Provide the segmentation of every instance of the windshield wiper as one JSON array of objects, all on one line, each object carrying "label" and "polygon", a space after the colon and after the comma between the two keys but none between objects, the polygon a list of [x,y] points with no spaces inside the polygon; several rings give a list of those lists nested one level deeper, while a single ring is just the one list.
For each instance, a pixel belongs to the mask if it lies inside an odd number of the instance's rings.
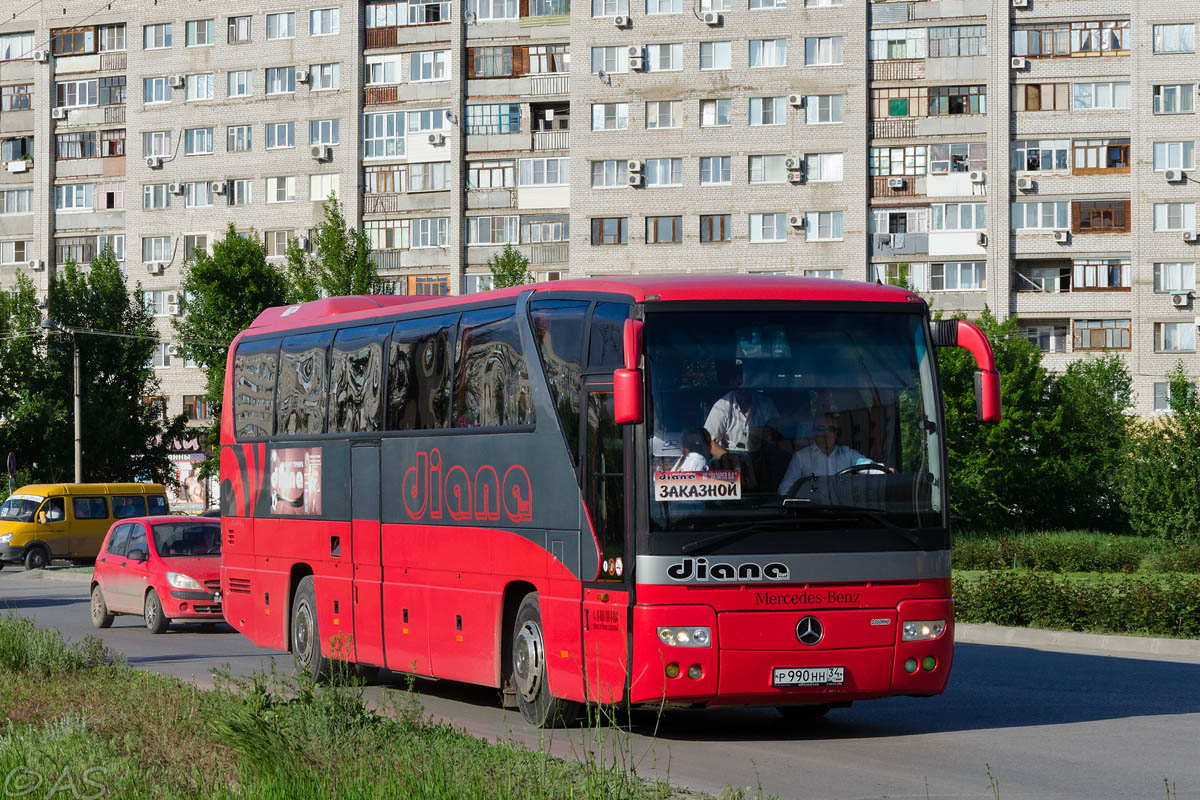
[{"label": "windshield wiper", "polygon": [[921,543],[919,538],[912,530],[898,526],[889,519],[885,513],[863,508],[825,504],[813,504],[794,498],[784,499],[784,507],[795,511],[823,513],[833,518],[842,517],[865,519],[878,523],[880,527],[890,531],[919,547]]},{"label": "windshield wiper", "polygon": [[779,519],[775,520],[763,520],[747,523],[725,523],[714,526],[718,528],[736,526],[730,529],[703,539],[688,543],[681,548],[681,553],[687,555],[710,551],[715,548],[734,540],[744,535],[749,534],[792,527],[796,526],[796,521],[792,519]]}]

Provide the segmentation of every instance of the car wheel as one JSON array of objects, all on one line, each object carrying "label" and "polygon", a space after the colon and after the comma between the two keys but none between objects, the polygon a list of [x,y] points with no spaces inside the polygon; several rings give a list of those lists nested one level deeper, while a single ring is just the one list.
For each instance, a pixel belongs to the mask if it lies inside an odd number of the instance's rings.
[{"label": "car wheel", "polygon": [[43,569],[49,564],[49,555],[45,548],[38,546],[33,546],[26,552],[24,560],[24,568],[29,571]]},{"label": "car wheel", "polygon": [[94,627],[100,629],[110,628],[114,620],[114,615],[110,613],[103,597],[99,584],[92,587],[90,607],[91,620]]},{"label": "car wheel", "polygon": [[293,602],[291,620],[291,647],[297,673],[309,675],[311,679],[323,683],[329,676],[329,659],[322,654],[321,650],[315,598],[315,584],[312,576],[306,576],[299,583]]},{"label": "car wheel", "polygon": [[779,706],[776,711],[787,720],[800,722],[816,720],[824,717],[834,706],[830,704],[816,704],[810,705]]},{"label": "car wheel", "polygon": [[516,693],[517,703],[525,720],[536,727],[568,726],[574,722],[580,712],[580,704],[553,697],[548,686],[546,655],[540,609],[536,592],[531,592],[522,600],[516,615],[512,637],[512,680]]},{"label": "car wheel", "polygon": [[167,630],[169,621],[165,615],[160,601],[155,590],[151,589],[146,595],[144,607],[144,619],[147,630],[152,634],[161,634]]}]

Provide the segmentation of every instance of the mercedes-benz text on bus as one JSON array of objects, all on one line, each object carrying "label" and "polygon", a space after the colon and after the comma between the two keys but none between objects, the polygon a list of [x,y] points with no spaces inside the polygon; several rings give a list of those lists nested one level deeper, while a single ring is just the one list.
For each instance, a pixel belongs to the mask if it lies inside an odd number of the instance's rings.
[{"label": "mercedes-benz text on bus", "polygon": [[586,702],[679,706],[770,705],[803,717],[860,699],[943,692],[954,657],[945,435],[935,347],[966,346],[978,361],[976,392],[981,420],[1000,417],[1000,386],[988,341],[968,322],[934,322],[920,297],[896,287],[814,279],[732,276],[564,281],[458,297],[348,297],[265,311],[231,346],[222,409],[222,598],[226,619],[259,645],[291,650],[300,667],[322,674],[331,659],[501,688],[533,725],[565,722]]}]

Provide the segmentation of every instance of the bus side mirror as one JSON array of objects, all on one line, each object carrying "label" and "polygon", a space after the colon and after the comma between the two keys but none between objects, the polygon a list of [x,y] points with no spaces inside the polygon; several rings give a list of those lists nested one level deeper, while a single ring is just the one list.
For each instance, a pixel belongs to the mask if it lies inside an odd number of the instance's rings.
[{"label": "bus side mirror", "polygon": [[624,367],[614,371],[614,417],[617,424],[630,424],[642,422],[644,409],[642,374],[638,366],[641,359],[643,322],[626,318],[623,330],[623,347]]},{"label": "bus side mirror", "polygon": [[978,368],[974,377],[977,415],[980,422],[998,422],[1002,416],[1002,396],[1000,375],[996,368],[993,351],[989,341],[978,327],[963,320],[938,320],[933,323],[933,342],[938,347],[963,347],[973,354]]}]

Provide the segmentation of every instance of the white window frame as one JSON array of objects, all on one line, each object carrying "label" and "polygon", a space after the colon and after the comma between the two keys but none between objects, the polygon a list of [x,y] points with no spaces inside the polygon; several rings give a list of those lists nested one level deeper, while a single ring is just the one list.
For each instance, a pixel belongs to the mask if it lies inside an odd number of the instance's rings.
[{"label": "white window frame", "polygon": [[1175,141],[1155,141],[1152,146],[1154,171],[1161,172],[1171,169],[1192,170],[1195,166],[1195,140],[1177,140]]},{"label": "white window frame", "polygon": [[805,180],[809,183],[838,182],[844,180],[844,153],[836,152],[832,153],[818,153],[806,154]]},{"label": "white window frame", "polygon": [[805,66],[833,66],[843,64],[844,52],[843,36],[818,36],[805,38]]},{"label": "white window frame", "polygon": [[265,179],[266,187],[266,204],[277,204],[295,202],[295,176],[272,176]]},{"label": "white window frame", "polygon": [[[645,102],[645,125],[647,130],[675,129],[681,127],[682,107],[682,100],[657,100]],[[667,124],[663,124],[663,113],[665,107],[667,114]]]},{"label": "white window frame", "polygon": [[[786,241],[787,235],[787,214],[783,212],[771,212],[769,213],[752,213],[748,215],[749,223],[749,242],[754,243],[777,243]],[[764,236],[767,232],[770,236]]]},{"label": "white window frame", "polygon": [[[844,215],[842,210],[806,212],[804,216],[805,226],[805,240],[812,242],[819,242],[842,241],[844,237]],[[828,235],[822,235],[822,229],[828,229]]]},{"label": "white window frame", "polygon": [[[784,38],[777,38],[773,39],[749,39],[749,68],[753,69],[787,67],[787,48],[788,40]],[[757,62],[755,57],[756,51],[758,55]]]},{"label": "white window frame", "polygon": [[[602,131],[627,130],[629,126],[629,102],[610,102],[608,103],[592,103],[592,131]],[[613,125],[609,127],[610,111]]]},{"label": "white window frame", "polygon": [[295,11],[270,13],[266,14],[266,41],[290,39],[295,38]]},{"label": "white window frame", "polygon": [[[699,158],[700,176],[700,186],[704,187],[711,186],[731,186],[731,169],[732,157],[727,155],[719,156],[703,156]],[[711,180],[714,172],[718,175],[718,180]],[[707,166],[708,181],[705,179]]]},{"label": "white window frame", "polygon": [[[1196,202],[1164,202],[1154,204],[1153,208],[1154,232],[1196,231]],[[1172,206],[1179,206],[1179,226],[1172,226],[1170,219]]]},{"label": "white window frame", "polygon": [[[844,94],[828,94],[826,95],[805,95],[805,122],[809,125],[831,125],[844,123]],[[823,106],[827,106],[829,119],[824,121],[820,119],[823,113]]]},{"label": "white window frame", "polygon": [[340,9],[336,7],[328,8],[313,9],[309,10],[309,37],[319,37],[337,35],[340,31]]},{"label": "white window frame", "polygon": [[[716,41],[701,41],[699,47],[699,70],[704,71],[731,70],[732,48],[732,42],[728,40],[718,40]],[[708,66],[704,66],[707,58]]]}]

